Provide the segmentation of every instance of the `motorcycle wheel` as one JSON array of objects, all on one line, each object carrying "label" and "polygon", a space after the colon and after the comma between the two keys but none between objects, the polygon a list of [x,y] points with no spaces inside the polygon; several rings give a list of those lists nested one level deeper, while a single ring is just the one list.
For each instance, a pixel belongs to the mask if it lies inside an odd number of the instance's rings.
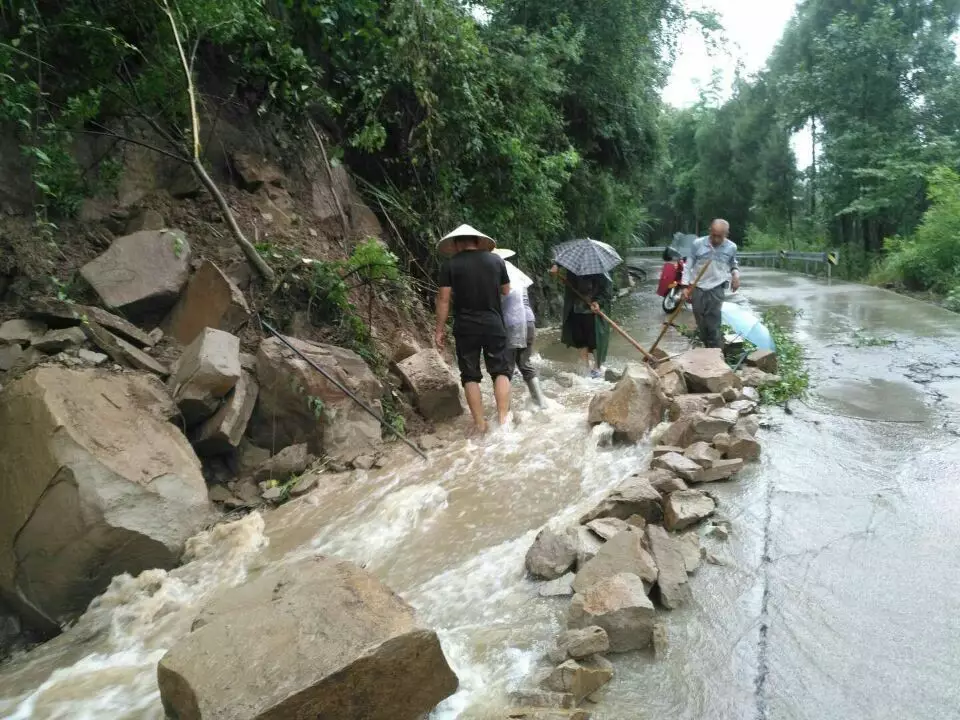
[{"label": "motorcycle wheel", "polygon": [[671,289],[664,297],[662,303],[662,308],[664,312],[669,314],[675,310],[679,303],[680,293],[675,289]]}]

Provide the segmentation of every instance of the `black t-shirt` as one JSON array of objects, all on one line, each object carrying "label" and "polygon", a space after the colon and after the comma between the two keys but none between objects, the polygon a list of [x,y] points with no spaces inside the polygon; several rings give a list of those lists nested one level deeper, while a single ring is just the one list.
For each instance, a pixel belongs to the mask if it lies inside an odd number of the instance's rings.
[{"label": "black t-shirt", "polygon": [[501,308],[502,286],[510,282],[504,259],[490,252],[479,250],[461,251],[445,263],[440,271],[439,286],[451,288],[454,317],[454,334],[471,334],[506,335]]}]

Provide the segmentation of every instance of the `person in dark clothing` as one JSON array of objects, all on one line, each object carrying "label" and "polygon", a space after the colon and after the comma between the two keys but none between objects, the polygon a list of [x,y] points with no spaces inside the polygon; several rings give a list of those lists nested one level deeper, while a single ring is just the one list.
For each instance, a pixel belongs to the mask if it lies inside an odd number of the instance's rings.
[{"label": "person in dark clothing", "polygon": [[510,406],[510,378],[513,370],[507,346],[507,336],[500,300],[511,291],[505,261],[491,252],[497,243],[468,225],[462,225],[441,240],[437,249],[443,254],[450,256],[441,269],[436,307],[436,322],[435,341],[439,350],[444,347],[446,325],[452,303],[454,318],[453,332],[458,365],[463,386],[476,431],[482,434],[487,430],[479,384],[482,379],[480,360],[482,353],[487,372],[493,380],[499,423],[506,424]]},{"label": "person in dark clothing", "polygon": [[[601,367],[606,358],[609,341],[609,326],[599,318],[596,311],[608,311],[613,297],[613,284],[609,277],[604,274],[579,276],[565,269],[566,276],[561,339],[564,345],[578,349],[586,371],[593,377],[599,377]],[[559,274],[561,268],[555,265],[549,271],[553,274]],[[579,295],[588,299],[590,303],[585,303]],[[593,358],[593,369],[590,360],[591,354]]]}]

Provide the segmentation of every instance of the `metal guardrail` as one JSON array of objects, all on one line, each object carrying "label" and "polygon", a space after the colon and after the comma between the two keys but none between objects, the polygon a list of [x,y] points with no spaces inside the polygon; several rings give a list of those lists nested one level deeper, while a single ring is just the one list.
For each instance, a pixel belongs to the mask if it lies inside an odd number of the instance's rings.
[{"label": "metal guardrail", "polygon": [[[810,252],[784,251],[776,251],[738,252],[738,258],[742,264],[797,270],[796,263],[803,263],[803,273],[808,274],[818,274],[819,267],[824,267],[826,276],[829,280],[832,275],[832,267],[839,263],[839,251]],[[664,246],[632,248],[627,256],[637,256],[662,255],[664,251]]]}]

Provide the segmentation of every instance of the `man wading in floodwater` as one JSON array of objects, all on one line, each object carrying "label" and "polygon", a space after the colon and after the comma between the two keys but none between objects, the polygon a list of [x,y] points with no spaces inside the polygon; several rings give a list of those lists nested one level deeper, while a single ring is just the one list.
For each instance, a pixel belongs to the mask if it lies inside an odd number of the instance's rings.
[{"label": "man wading in floodwater", "polygon": [[506,423],[510,407],[510,378],[513,368],[508,354],[507,337],[500,300],[510,292],[509,276],[504,260],[491,252],[496,247],[496,242],[468,225],[462,225],[442,239],[438,245],[438,252],[451,257],[442,267],[436,304],[436,321],[435,340],[438,350],[444,347],[446,326],[452,297],[454,313],[453,333],[460,375],[476,433],[483,434],[487,429],[479,383],[482,379],[480,357],[482,352],[488,373],[494,381],[494,390],[500,426]]},{"label": "man wading in floodwater", "polygon": [[[729,279],[732,291],[736,292],[741,286],[736,244],[728,239],[729,222],[718,218],[711,223],[709,236],[694,241],[683,271],[684,296],[689,302],[692,294],[692,306],[700,339],[706,348],[722,348],[721,319],[721,308],[723,303],[726,283]],[[693,291],[690,286],[708,260],[710,265]]]}]

